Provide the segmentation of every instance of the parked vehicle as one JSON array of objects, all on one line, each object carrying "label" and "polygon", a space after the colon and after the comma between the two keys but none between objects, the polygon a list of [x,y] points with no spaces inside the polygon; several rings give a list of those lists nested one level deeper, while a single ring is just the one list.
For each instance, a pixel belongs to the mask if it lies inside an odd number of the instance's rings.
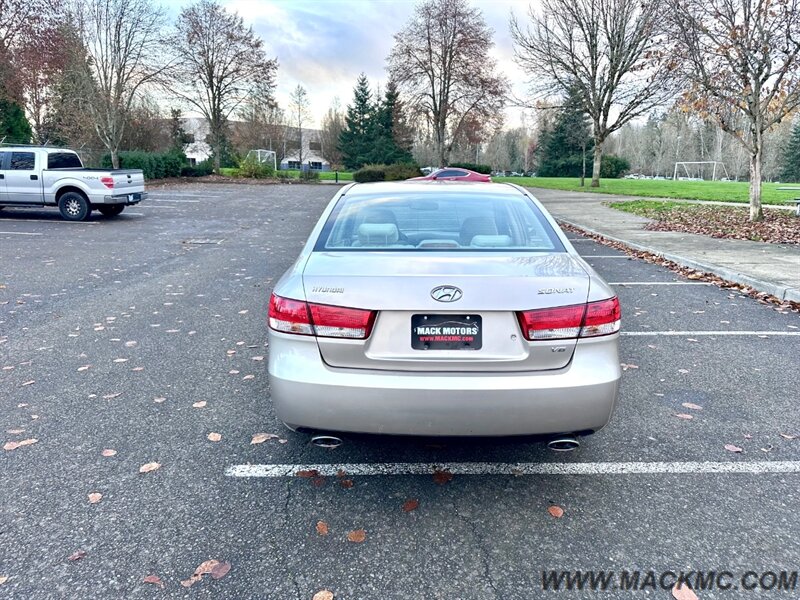
[{"label": "parked vehicle", "polygon": [[410,181],[416,180],[441,181],[460,181],[483,182],[491,182],[491,176],[466,169],[458,168],[448,168],[439,169],[421,177],[411,178]]},{"label": "parked vehicle", "polygon": [[143,172],[137,169],[120,169],[114,170],[85,168],[77,154],[70,150],[46,147],[10,146],[0,148],[0,207],[25,206],[57,206],[64,219],[74,221],[87,220],[93,209],[108,217],[120,215],[126,206],[137,204],[146,197]]},{"label": "parked vehicle", "polygon": [[272,403],[279,418],[293,430],[424,435],[491,436],[541,434],[559,437],[565,450],[578,445],[576,436],[594,433],[607,424],[615,406],[621,373],[618,349],[621,307],[613,291],[578,254],[542,205],[520,185],[451,183],[443,186],[408,181],[355,184],[342,188],[325,209],[296,262],[276,284],[269,305],[269,371]]}]

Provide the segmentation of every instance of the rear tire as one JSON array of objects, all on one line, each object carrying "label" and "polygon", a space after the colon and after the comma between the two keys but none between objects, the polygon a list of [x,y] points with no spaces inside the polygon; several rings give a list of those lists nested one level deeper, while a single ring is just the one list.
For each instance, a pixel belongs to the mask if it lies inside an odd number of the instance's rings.
[{"label": "rear tire", "polygon": [[126,205],[119,204],[115,204],[117,205],[98,206],[97,209],[103,216],[108,217],[114,217],[122,213]]},{"label": "rear tire", "polygon": [[62,217],[66,220],[71,221],[82,221],[88,219],[91,213],[91,206],[89,202],[83,195],[76,192],[67,192],[59,198],[58,206]]}]

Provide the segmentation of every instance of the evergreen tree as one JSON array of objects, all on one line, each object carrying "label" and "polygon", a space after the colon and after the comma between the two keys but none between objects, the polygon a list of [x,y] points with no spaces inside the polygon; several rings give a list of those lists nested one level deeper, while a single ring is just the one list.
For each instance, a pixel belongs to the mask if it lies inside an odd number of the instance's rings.
[{"label": "evergreen tree", "polygon": [[182,113],[180,109],[172,108],[170,111],[170,150],[175,152],[182,153],[185,145],[194,141],[193,136],[185,131],[181,121]]},{"label": "evergreen tree", "polygon": [[572,88],[559,112],[552,130],[542,142],[539,164],[538,175],[545,177],[580,177],[582,173],[584,151],[591,165],[591,157],[593,149],[593,143],[588,118],[583,109],[583,103],[576,88]]},{"label": "evergreen tree", "polygon": [[15,143],[26,144],[30,142],[32,131],[30,124],[25,116],[23,109],[16,103],[9,100],[0,99],[0,141],[4,138],[7,143]]},{"label": "evergreen tree", "polygon": [[400,138],[405,132],[406,127],[402,116],[402,105],[399,99],[399,93],[395,82],[390,80],[387,87],[383,100],[375,107],[372,132],[374,137],[371,151],[368,156],[368,162],[378,164],[390,164],[412,162],[413,158],[410,151],[410,146],[404,146],[409,140]]},{"label": "evergreen tree", "polygon": [[780,177],[782,181],[791,182],[800,182],[800,116],[795,121],[789,141],[782,155],[782,167],[780,173]]},{"label": "evergreen tree", "polygon": [[370,162],[374,148],[374,107],[367,77],[363,72],[359,77],[354,92],[353,105],[348,105],[345,117],[345,126],[339,137],[339,146],[345,167],[350,170],[355,170]]}]

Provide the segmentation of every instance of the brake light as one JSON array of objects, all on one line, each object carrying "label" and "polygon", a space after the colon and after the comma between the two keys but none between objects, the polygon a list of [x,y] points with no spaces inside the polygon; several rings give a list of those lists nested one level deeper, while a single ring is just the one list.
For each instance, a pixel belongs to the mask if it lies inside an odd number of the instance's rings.
[{"label": "brake light", "polygon": [[366,339],[370,335],[376,315],[376,311],[311,303],[283,298],[274,294],[270,298],[269,317],[269,324],[272,329],[288,333],[326,337],[357,339]]},{"label": "brake light", "polygon": [[114,182],[113,177],[101,177],[100,180],[103,185],[109,189],[113,189],[114,187]]},{"label": "brake light", "polygon": [[524,337],[530,341],[594,337],[612,334],[619,331],[621,313],[618,298],[614,297],[606,300],[584,304],[519,312],[517,315]]}]

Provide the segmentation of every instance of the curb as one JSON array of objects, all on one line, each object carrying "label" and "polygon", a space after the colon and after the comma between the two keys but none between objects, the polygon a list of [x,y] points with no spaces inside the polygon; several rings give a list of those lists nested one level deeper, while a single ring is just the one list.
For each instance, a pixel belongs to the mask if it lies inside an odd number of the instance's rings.
[{"label": "curb", "polygon": [[639,244],[623,239],[612,236],[566,219],[558,218],[556,220],[586,232],[624,245],[635,250],[647,252],[680,265],[700,271],[711,273],[731,282],[748,286],[760,292],[764,292],[781,300],[800,303],[800,289],[776,284],[751,277],[730,269],[713,264],[701,262],[678,255],[662,252],[652,247]]}]

